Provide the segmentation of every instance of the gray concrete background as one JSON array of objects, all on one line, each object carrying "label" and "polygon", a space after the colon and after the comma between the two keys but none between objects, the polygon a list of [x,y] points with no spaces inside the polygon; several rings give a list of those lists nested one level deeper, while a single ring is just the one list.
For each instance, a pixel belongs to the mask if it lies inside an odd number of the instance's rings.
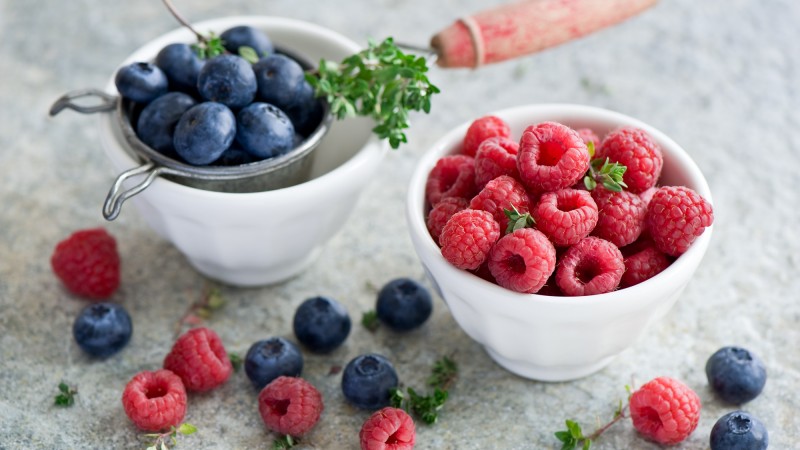
[{"label": "gray concrete background", "polygon": [[[345,345],[328,356],[307,355],[305,376],[323,391],[327,409],[307,443],[318,449],[357,449],[357,433],[367,414],[346,406],[339,389],[340,375],[328,375],[329,368],[368,350],[384,353],[394,361],[403,383],[419,387],[435,359],[451,352],[461,364],[461,376],[437,426],[418,425],[418,449],[559,449],[553,434],[567,418],[577,419],[588,431],[610,418],[626,384],[665,375],[680,378],[697,391],[704,403],[700,426],[678,449],[708,449],[708,434],[716,419],[734,408],[715,399],[705,382],[704,363],[722,345],[740,344],[760,355],[768,364],[769,380],[763,395],[745,406],[768,426],[773,449],[795,448],[800,433],[800,349],[800,255],[798,171],[800,56],[797,45],[800,4],[793,1],[723,0],[664,0],[653,10],[621,26],[537,55],[474,71],[433,69],[431,77],[442,90],[430,116],[415,116],[409,145],[387,157],[351,219],[307,272],[281,285],[254,289],[221,288],[229,304],[209,321],[230,350],[243,354],[252,342],[273,335],[290,336],[293,308],[312,294],[331,295],[346,304],[355,320],[374,303],[375,287],[399,275],[424,279],[402,219],[406,185],[418,156],[449,128],[493,110],[525,103],[570,102],[607,107],[641,119],[666,132],[690,152],[708,178],[715,199],[716,227],[711,246],[696,275],[671,313],[605,370],[575,382],[546,384],[521,379],[501,369],[456,326],[441,299],[436,299],[434,317],[420,330],[401,336],[382,330],[373,335],[357,325]],[[102,153],[92,119],[70,113],[51,120],[45,115],[52,100],[71,89],[102,86],[120,60],[149,39],[176,27],[159,2],[55,1],[0,0],[0,335],[0,449],[143,448],[118,401],[125,383],[139,370],[158,368],[173,339],[173,324],[201,294],[206,283],[171,245],[155,237],[131,207],[114,223],[104,223],[99,209],[115,173]],[[123,263],[122,287],[112,300],[123,303],[133,316],[136,331],[127,349],[105,361],[93,361],[82,355],[70,336],[72,321],[85,302],[69,295],[50,272],[49,257],[55,244],[74,230],[104,225],[117,238]],[[323,2],[304,0],[257,1],[176,1],[192,21],[239,14],[278,15],[312,21],[360,41],[387,36],[419,44],[460,16],[500,2],[399,0]],[[257,416],[256,395],[241,372],[223,387],[207,395],[191,395],[187,419],[200,429],[179,448],[270,448],[271,437]],[[592,449],[657,449],[637,435],[627,420],[608,431]],[[61,379],[79,388],[77,405],[69,409],[54,409],[51,402]]]}]

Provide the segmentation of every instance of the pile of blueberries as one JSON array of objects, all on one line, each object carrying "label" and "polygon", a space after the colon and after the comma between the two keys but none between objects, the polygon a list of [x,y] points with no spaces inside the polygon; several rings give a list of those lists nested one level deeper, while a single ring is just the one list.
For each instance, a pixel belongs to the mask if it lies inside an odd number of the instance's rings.
[{"label": "pile of blueberries", "polygon": [[[318,127],[323,115],[323,105],[306,79],[303,66],[290,56],[276,51],[270,38],[264,32],[249,26],[238,26],[225,31],[219,36],[226,52],[208,59],[201,59],[193,46],[183,43],[169,44],[158,53],[154,62],[136,62],[118,69],[115,84],[121,96],[142,108],[137,118],[131,120],[139,139],[153,149],[171,158],[194,165],[240,165],[275,157],[289,152]],[[253,51],[259,59],[254,64],[239,55],[243,48]]]}]

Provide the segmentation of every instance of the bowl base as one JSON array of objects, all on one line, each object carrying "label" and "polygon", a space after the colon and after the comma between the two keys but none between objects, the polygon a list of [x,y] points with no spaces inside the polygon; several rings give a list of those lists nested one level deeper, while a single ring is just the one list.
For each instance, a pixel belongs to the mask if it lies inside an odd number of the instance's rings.
[{"label": "bowl base", "polygon": [[505,369],[521,377],[544,382],[561,382],[574,380],[588,376],[600,370],[612,362],[616,355],[612,355],[592,364],[572,366],[543,366],[527,363],[523,361],[509,359],[500,355],[487,347],[483,347],[489,356],[499,365]]},{"label": "bowl base", "polygon": [[301,273],[318,257],[322,249],[317,247],[310,254],[299,260],[287,263],[282,263],[279,267],[261,268],[233,268],[220,265],[209,262],[189,260],[190,265],[203,275],[209,278],[228,285],[243,287],[256,287],[274,284],[284,281]]}]

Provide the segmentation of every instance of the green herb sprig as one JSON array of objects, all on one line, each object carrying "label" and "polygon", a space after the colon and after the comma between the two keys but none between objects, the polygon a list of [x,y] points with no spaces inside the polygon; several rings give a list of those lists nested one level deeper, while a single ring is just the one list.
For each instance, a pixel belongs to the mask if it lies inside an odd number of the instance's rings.
[{"label": "green herb sprig", "polygon": [[507,229],[505,234],[509,234],[519,229],[526,228],[530,228],[535,225],[535,221],[530,213],[520,213],[512,203],[511,209],[503,209],[504,213],[509,220]]},{"label": "green herb sprig", "polygon": [[562,443],[561,450],[574,450],[579,448],[582,450],[589,450],[592,444],[607,430],[622,419],[626,417],[626,413],[629,407],[630,398],[632,394],[632,389],[630,385],[626,385],[625,387],[628,394],[627,401],[624,405],[622,400],[620,399],[612,420],[596,430],[588,436],[584,435],[580,425],[576,421],[567,419],[565,422],[566,426],[566,430],[561,430],[554,433],[556,438]]},{"label": "green herb sprig", "polygon": [[377,316],[377,312],[374,310],[370,310],[362,313],[361,323],[367,330],[371,332],[375,332],[380,326],[380,322]]},{"label": "green herb sprig", "polygon": [[197,432],[197,428],[188,423],[183,423],[177,427],[172,426],[168,432],[162,433],[151,433],[143,435],[144,438],[150,442],[150,444],[146,450],[168,450],[171,444],[172,448],[178,445],[177,435],[187,436]]},{"label": "green herb sprig", "polygon": [[405,392],[399,387],[390,390],[390,400],[393,407],[401,408],[415,415],[428,425],[432,425],[438,422],[439,412],[443,407],[449,396],[448,390],[458,378],[458,364],[451,358],[445,355],[435,363],[428,381],[428,386],[433,388],[433,392],[427,395],[420,395],[413,388],[408,387]]},{"label": "green herb sprig", "polygon": [[289,435],[283,435],[273,441],[272,448],[274,450],[284,450],[293,448],[298,442],[296,439]]},{"label": "green herb sprig", "polygon": [[77,389],[72,388],[63,381],[58,385],[59,394],[56,395],[54,399],[54,405],[61,407],[69,407],[74,405],[75,400],[75,396],[78,392]]},{"label": "green herb sprig", "polygon": [[[620,192],[627,187],[623,180],[623,176],[627,169],[627,167],[616,162],[610,162],[609,158],[596,158],[591,160],[589,168],[583,180],[585,186],[589,191],[593,190],[599,185],[608,190],[615,192]],[[591,159],[595,154],[595,149],[594,142],[587,142],[587,147]]]}]

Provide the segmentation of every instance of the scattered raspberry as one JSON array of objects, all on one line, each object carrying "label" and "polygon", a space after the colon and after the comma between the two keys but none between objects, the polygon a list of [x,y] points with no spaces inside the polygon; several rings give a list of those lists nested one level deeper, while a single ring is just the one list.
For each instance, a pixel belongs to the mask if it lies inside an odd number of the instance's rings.
[{"label": "scattered raspberry", "polygon": [[444,198],[451,197],[458,197],[469,199],[476,193],[475,180],[474,158],[463,155],[451,155],[443,157],[439,160],[431,171],[427,180],[426,187],[426,198],[430,205],[435,205]]},{"label": "scattered raspberry", "polygon": [[647,210],[643,201],[639,196],[627,191],[615,192],[599,187],[592,191],[592,196],[598,206],[598,222],[592,234],[607,240],[620,248],[635,241],[641,234],[645,226],[645,218]]},{"label": "scattered raspberry", "polygon": [[519,213],[523,214],[529,212],[529,204],[528,195],[523,185],[513,178],[505,174],[490,181],[470,202],[469,208],[473,209],[486,211],[491,213],[500,226],[501,233],[505,232],[508,226],[508,218],[504,211],[516,209]]},{"label": "scattered raspberry", "polygon": [[653,196],[647,211],[646,220],[647,227],[658,249],[671,256],[678,256],[684,253],[695,239],[703,233],[705,229],[713,223],[713,212],[711,204],[693,190],[682,186],[668,186],[659,188]]},{"label": "scattered raspberry", "polygon": [[642,239],[630,245],[620,249],[624,257],[625,271],[620,282],[620,288],[629,287],[638,284],[656,275],[668,267],[671,263],[668,257],[663,253],[656,249],[651,239]]},{"label": "scattered raspberry", "polygon": [[502,175],[507,175],[518,179],[518,172],[516,160],[519,148],[519,144],[507,137],[494,137],[486,140],[479,146],[475,158],[475,182],[478,189],[482,189],[489,181]]},{"label": "scattered raspberry", "polygon": [[213,330],[202,327],[189,330],[178,338],[164,361],[163,367],[173,372],[181,378],[187,390],[194,391],[208,391],[224,383],[230,376],[233,370],[232,365],[225,349],[219,337]]},{"label": "scattered raspberry", "polygon": [[469,204],[469,200],[458,197],[449,197],[442,200],[435,205],[430,212],[427,219],[427,227],[431,235],[434,239],[438,243],[442,230],[447,222],[455,213],[468,208]]},{"label": "scattered raspberry", "polygon": [[545,193],[540,197],[539,202],[531,211],[537,227],[541,231],[557,246],[569,246],[574,244],[589,235],[597,223],[598,219],[598,208],[589,191],[570,189],[563,189],[557,191]]},{"label": "scattered raspberry", "polygon": [[663,164],[663,157],[659,145],[643,130],[631,127],[624,127],[609,133],[602,142],[595,157],[602,159],[609,158],[611,162],[616,162],[627,167],[623,180],[632,193],[640,193],[655,185],[660,177]]},{"label": "scattered raspberry", "polygon": [[630,397],[630,412],[634,427],[639,432],[647,438],[664,445],[676,444],[687,438],[697,427],[700,415],[701,404],[700,399],[694,391],[676,379],[665,377],[659,377],[645,384]]},{"label": "scattered raspberry", "polygon": [[516,292],[535,293],[545,284],[555,268],[556,257],[555,248],[543,233],[531,228],[522,228],[501,238],[492,249],[488,261],[489,270],[499,285]]},{"label": "scattered raspberry", "polygon": [[461,269],[472,270],[478,268],[485,260],[491,248],[499,238],[501,233],[499,224],[493,218],[491,214],[485,211],[467,209],[454,214],[442,230],[440,241],[443,256],[448,262]]},{"label": "scattered raspberry", "polygon": [[185,415],[186,409],[187,395],[183,384],[180,378],[169,370],[158,370],[154,372],[144,371],[139,373],[130,380],[123,391],[122,400],[123,407],[127,416],[141,430],[153,432],[160,431],[180,424]]},{"label": "scattered raspberry", "polygon": [[117,289],[120,283],[120,262],[115,239],[102,228],[96,228],[77,231],[66,239],[58,243],[51,257],[51,266],[58,278],[62,281],[69,291],[77,295],[91,299],[105,299],[111,296]]},{"label": "scattered raspberry", "polygon": [[586,128],[575,129],[581,138],[587,145],[591,142],[594,146],[596,150],[600,143],[600,139],[597,135],[592,129]]},{"label": "scattered raspberry", "polygon": [[521,139],[517,162],[518,169],[523,182],[529,190],[543,192],[556,190],[568,187],[583,177],[589,167],[590,158],[587,147],[577,132],[566,126],[555,122],[544,122],[537,125],[530,126],[524,131]]},{"label": "scattered raspberry", "polygon": [[265,425],[270,429],[281,434],[293,436],[301,436],[309,432],[317,423],[324,408],[322,396],[318,390],[310,383],[302,378],[281,376],[272,381],[261,390],[258,399],[259,412]]},{"label": "scattered raspberry", "polygon": [[480,144],[485,140],[489,138],[498,136],[503,137],[510,137],[510,128],[506,122],[495,116],[484,116],[472,122],[465,135],[462,150],[463,154],[469,156],[475,156]]},{"label": "scattered raspberry", "polygon": [[390,407],[385,407],[371,415],[364,423],[359,434],[361,450],[412,450],[415,443],[415,426],[411,417],[402,409]]},{"label": "scattered raspberry", "polygon": [[610,242],[590,235],[568,249],[560,260],[556,275],[556,282],[564,294],[571,296],[591,295],[604,293],[613,291],[619,284],[625,268],[622,255],[618,248]]}]

